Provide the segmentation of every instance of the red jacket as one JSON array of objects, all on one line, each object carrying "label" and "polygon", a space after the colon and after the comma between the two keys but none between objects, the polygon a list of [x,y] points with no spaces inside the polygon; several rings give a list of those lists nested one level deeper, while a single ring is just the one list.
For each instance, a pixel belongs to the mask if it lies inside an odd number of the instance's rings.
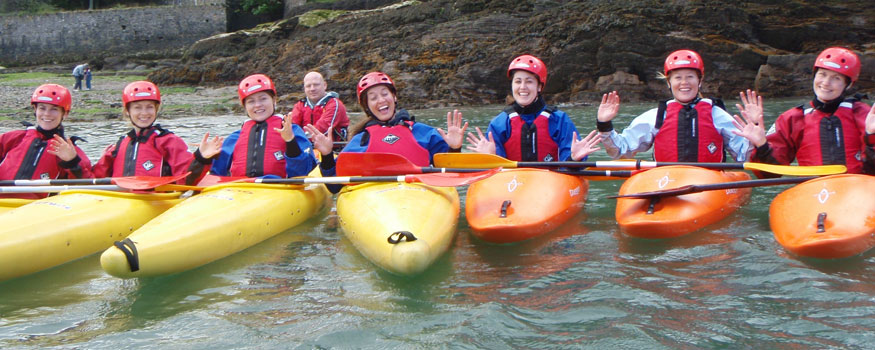
[{"label": "red jacket", "polygon": [[[39,130],[35,127],[30,127],[25,130],[15,130],[0,135],[0,175],[0,179],[8,180],[17,179],[54,179],[93,178],[90,161],[86,154],[76,145],[77,157],[67,163],[57,157],[46,152],[48,142],[56,134],[63,136],[63,129],[57,129],[47,132]],[[17,194],[13,195],[3,195],[3,197],[32,198],[45,198],[47,194]]]},{"label": "red jacket", "polygon": [[811,108],[819,104],[818,108],[803,109],[804,105],[789,110],[780,115],[767,135],[767,144],[756,149],[752,159],[768,163],[789,165],[795,158],[801,166],[832,164],[845,164],[849,173],[873,173],[871,169],[875,166],[872,145],[867,146],[864,141],[865,134],[865,120],[869,110],[868,105],[855,99],[848,99],[841,102],[832,113],[826,112],[821,104],[810,102]]},{"label": "red jacket", "polygon": [[334,92],[330,92],[325,96],[314,104],[310,104],[308,100],[304,99],[296,103],[291,113],[293,123],[303,127],[311,124],[315,126],[320,132],[325,133],[333,125],[334,134],[333,141],[345,141],[347,138],[347,129],[349,124],[349,120],[345,107]]},{"label": "red jacket", "polygon": [[143,130],[138,134],[133,130],[121,137],[117,143],[106,148],[101,158],[93,167],[93,172],[96,177],[129,176],[169,176],[181,174],[188,171],[193,173],[186,179],[180,180],[178,184],[195,184],[206,174],[209,168],[210,160],[195,155],[188,151],[188,146],[182,138],[156,125],[149,129]]}]

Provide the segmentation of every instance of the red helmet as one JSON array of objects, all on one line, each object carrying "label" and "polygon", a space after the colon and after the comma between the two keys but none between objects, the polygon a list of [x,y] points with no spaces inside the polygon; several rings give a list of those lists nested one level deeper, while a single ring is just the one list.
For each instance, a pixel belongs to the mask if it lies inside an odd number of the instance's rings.
[{"label": "red helmet", "polygon": [[684,68],[694,69],[698,71],[701,77],[704,77],[704,63],[699,54],[691,50],[682,49],[672,52],[666,59],[664,65],[664,74],[667,75],[672,70]]},{"label": "red helmet", "polygon": [[58,84],[42,84],[33,93],[31,99],[31,104],[41,103],[45,103],[61,107],[65,112],[69,112],[71,110],[72,102],[72,98],[68,89]]},{"label": "red helmet", "polygon": [[547,69],[544,63],[536,57],[531,55],[522,55],[515,58],[510,64],[507,70],[507,77],[511,79],[513,70],[523,70],[535,74],[539,78],[541,85],[546,85],[547,79]]},{"label": "red helmet", "polygon": [[360,104],[367,110],[366,104],[364,102],[362,97],[363,92],[372,87],[378,85],[388,85],[388,87],[395,96],[396,92],[395,85],[387,74],[380,72],[371,72],[364,75],[357,84],[357,97]]},{"label": "red helmet", "polygon": [[249,96],[258,92],[265,91],[271,91],[275,97],[277,94],[275,87],[271,79],[267,76],[263,74],[254,74],[244,78],[238,85],[238,93],[241,104]]},{"label": "red helmet", "polygon": [[818,55],[814,65],[814,69],[822,68],[834,71],[844,75],[850,78],[852,83],[857,81],[861,68],[861,64],[857,55],[853,52],[847,49],[838,47],[832,47],[827,49],[826,49]]},{"label": "red helmet", "polygon": [[136,81],[127,85],[124,89],[122,99],[125,107],[131,102],[145,100],[149,100],[161,103],[161,97],[159,89],[154,83],[146,81]]}]

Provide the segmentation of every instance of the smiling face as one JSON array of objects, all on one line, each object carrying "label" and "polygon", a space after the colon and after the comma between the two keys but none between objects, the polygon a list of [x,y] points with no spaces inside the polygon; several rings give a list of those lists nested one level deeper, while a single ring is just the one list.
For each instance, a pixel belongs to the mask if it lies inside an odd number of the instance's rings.
[{"label": "smiling face", "polygon": [[259,122],[264,121],[274,113],[275,105],[275,101],[273,95],[265,91],[261,91],[244,98],[244,106],[250,119]]},{"label": "smiling face", "polygon": [[157,117],[158,107],[158,103],[150,100],[142,100],[128,103],[126,110],[134,127],[138,130],[137,131],[151,127]]},{"label": "smiling face", "polygon": [[391,91],[384,83],[370,88],[365,92],[366,96],[368,109],[377,119],[384,122],[392,119],[395,113],[396,99],[395,95]]},{"label": "smiling face", "polygon": [[42,130],[52,130],[58,127],[66,116],[67,114],[62,107],[45,103],[36,103],[34,108],[37,124]]},{"label": "smiling face", "polygon": [[815,95],[820,102],[829,102],[841,97],[844,91],[848,86],[848,78],[842,74],[831,70],[820,68],[822,69],[817,69],[813,81],[813,87]]},{"label": "smiling face", "polygon": [[670,71],[668,77],[668,82],[673,96],[678,102],[687,103],[695,99],[698,95],[700,84],[700,79],[697,71],[693,69],[683,68]]},{"label": "smiling face", "polygon": [[327,85],[320,73],[313,72],[309,72],[305,77],[303,81],[304,85],[304,91],[306,96],[310,102],[315,103],[326,95],[326,91]]},{"label": "smiling face", "polygon": [[529,105],[536,100],[541,89],[538,77],[534,74],[523,70],[514,70],[512,77],[512,94],[516,103],[524,107]]}]

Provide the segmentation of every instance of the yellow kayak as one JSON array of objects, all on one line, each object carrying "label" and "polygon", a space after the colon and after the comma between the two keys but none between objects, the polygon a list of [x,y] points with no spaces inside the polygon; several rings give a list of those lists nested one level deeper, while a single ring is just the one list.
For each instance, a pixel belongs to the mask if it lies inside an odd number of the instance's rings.
[{"label": "yellow kayak", "polygon": [[100,260],[102,268],[111,275],[124,278],[166,275],[194,268],[228,256],[252,246],[303,222],[325,209],[331,195],[323,185],[274,185],[247,183],[229,183],[209,187],[146,224],[122,242],[118,242],[103,253]]},{"label": "yellow kayak", "polygon": [[455,234],[460,210],[460,200],[457,191],[451,187],[434,187],[421,184],[395,183],[369,183],[353,186],[347,186],[337,197],[337,212],[341,226],[346,236],[362,255],[383,269],[399,275],[415,275],[425,270],[439,257],[448,250]]},{"label": "yellow kayak", "polygon": [[35,199],[11,198],[2,198],[0,201],[0,215],[11,210],[33,202]]},{"label": "yellow kayak", "polygon": [[64,191],[58,195],[34,201],[0,215],[0,281],[22,276],[62,264],[95,253],[112,246],[114,241],[121,240],[139,227],[181,201],[178,193],[143,194],[90,190]]}]

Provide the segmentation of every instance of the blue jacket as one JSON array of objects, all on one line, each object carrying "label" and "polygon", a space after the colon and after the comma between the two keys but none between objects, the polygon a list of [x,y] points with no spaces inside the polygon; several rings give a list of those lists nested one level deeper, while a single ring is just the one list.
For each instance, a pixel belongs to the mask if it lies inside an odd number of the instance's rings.
[{"label": "blue jacket", "polygon": [[[573,133],[577,131],[575,126],[566,113],[557,109],[551,115],[549,119],[549,133],[552,139],[559,147],[558,161],[567,161],[571,160],[571,145],[573,138]],[[491,120],[487,131],[492,134],[496,148],[496,155],[507,158],[507,154],[504,145],[512,134],[511,125],[511,120],[507,112],[503,111]],[[516,112],[519,114],[520,118],[527,123],[533,122],[538,115],[547,107],[539,96],[540,108],[530,108],[533,110],[528,110],[521,108],[514,104]],[[533,105],[539,102],[537,100]],[[582,159],[586,161],[586,157]]]}]

